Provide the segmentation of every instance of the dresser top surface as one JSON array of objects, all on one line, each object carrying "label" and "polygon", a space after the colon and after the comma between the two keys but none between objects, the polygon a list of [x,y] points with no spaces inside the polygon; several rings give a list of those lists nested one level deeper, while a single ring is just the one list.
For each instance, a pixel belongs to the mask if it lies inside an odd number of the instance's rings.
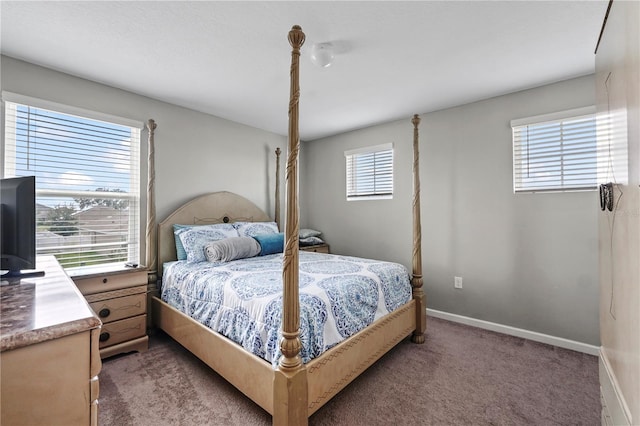
[{"label": "dresser top surface", "polygon": [[119,264],[111,264],[87,267],[75,268],[68,271],[68,274],[73,280],[99,277],[111,275],[116,275],[147,272],[146,266],[136,264],[133,266],[127,266],[121,263]]},{"label": "dresser top surface", "polygon": [[99,327],[102,323],[93,312],[80,292],[53,256],[38,256],[36,268],[45,271],[45,276],[16,279],[3,279],[0,283],[0,351],[8,350],[30,345]]}]

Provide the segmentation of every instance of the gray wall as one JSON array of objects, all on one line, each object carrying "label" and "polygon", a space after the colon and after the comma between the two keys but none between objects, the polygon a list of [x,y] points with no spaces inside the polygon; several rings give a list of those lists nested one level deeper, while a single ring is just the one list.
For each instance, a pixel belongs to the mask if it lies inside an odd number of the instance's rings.
[{"label": "gray wall", "polygon": [[[145,122],[152,117],[158,125],[155,134],[156,195],[157,219],[161,220],[185,201],[203,193],[226,190],[238,193],[248,198],[271,215],[274,211],[275,173],[275,148],[279,146],[286,151],[286,138],[251,127],[145,97],[6,57],[1,56],[1,89],[7,91]],[[146,195],[147,131],[141,134],[143,174],[141,192]],[[146,205],[142,205],[142,213],[146,216]]]},{"label": "gray wall", "polygon": [[[597,245],[596,196],[595,192],[519,195],[512,194],[509,120],[594,103],[593,77],[582,78],[421,116],[421,140],[423,260],[428,307],[598,345]],[[275,158],[273,152],[278,145],[286,152],[286,138],[264,131],[2,56],[1,61],[1,89],[141,121],[153,118],[159,124],[156,133],[156,202],[159,221],[188,199],[206,192],[227,190],[242,194],[272,215],[273,209]],[[301,163],[301,224],[323,230],[333,252],[398,261],[409,266],[411,254],[412,126],[408,119],[303,144]],[[395,194],[393,200],[349,202],[345,200],[344,150],[389,142],[395,143]],[[453,275],[464,277],[463,290],[453,290]],[[146,135],[143,131],[142,159],[146,158]]]},{"label": "gray wall", "polygon": [[[595,345],[599,345],[598,315],[597,224],[598,199],[596,191],[563,193],[513,194],[512,179],[511,119],[595,104],[594,76],[580,78],[441,111],[421,115],[420,129],[422,200],[423,269],[428,307],[435,309]],[[408,118],[303,144],[301,174],[302,188],[301,225],[322,230],[334,253],[387,259],[411,266],[412,124]],[[346,202],[344,150],[388,142],[394,142],[395,192],[393,200]],[[453,287],[453,276],[463,276],[463,290]]]}]

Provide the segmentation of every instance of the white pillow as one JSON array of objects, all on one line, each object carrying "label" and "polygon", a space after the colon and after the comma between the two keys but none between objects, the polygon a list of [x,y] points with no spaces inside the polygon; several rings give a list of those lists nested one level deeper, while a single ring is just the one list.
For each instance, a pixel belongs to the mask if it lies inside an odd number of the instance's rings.
[{"label": "white pillow", "polygon": [[304,239],[312,237],[318,237],[323,233],[321,232],[316,230],[305,228],[299,230],[299,237],[300,239]]}]

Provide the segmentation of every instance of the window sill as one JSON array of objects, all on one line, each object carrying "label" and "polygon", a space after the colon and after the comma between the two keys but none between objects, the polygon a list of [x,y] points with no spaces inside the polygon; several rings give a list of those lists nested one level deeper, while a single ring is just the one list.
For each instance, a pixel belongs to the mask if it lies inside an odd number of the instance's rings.
[{"label": "window sill", "polygon": [[382,195],[380,196],[367,196],[353,197],[349,197],[348,196],[347,201],[357,201],[378,200],[386,200],[393,199],[393,195]]}]

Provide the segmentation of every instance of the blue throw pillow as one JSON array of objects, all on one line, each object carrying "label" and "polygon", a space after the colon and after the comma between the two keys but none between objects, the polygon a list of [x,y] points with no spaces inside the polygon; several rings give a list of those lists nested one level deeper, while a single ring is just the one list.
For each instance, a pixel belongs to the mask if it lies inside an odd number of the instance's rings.
[{"label": "blue throw pillow", "polygon": [[177,260],[186,260],[187,256],[186,252],[179,237],[176,235],[176,231],[183,228],[191,228],[194,226],[192,225],[185,225],[175,224],[173,225],[175,241],[176,249]]},{"label": "blue throw pillow", "polygon": [[264,234],[254,235],[253,237],[260,245],[261,249],[260,256],[278,253],[282,253],[284,245],[284,233],[271,233],[269,234]]}]

